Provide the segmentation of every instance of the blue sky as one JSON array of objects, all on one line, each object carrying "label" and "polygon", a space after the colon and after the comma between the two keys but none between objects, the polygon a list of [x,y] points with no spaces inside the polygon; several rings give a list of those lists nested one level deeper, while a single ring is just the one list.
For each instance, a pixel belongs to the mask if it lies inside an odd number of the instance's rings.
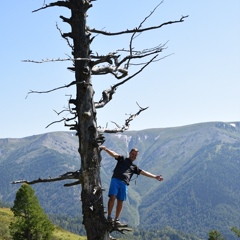
[{"label": "blue sky", "polygon": [[[179,20],[183,14],[190,16],[183,22],[140,35],[134,43],[137,50],[153,47],[167,42],[167,48],[160,56],[172,55],[158,62],[152,64],[136,77],[118,89],[112,101],[103,109],[99,109],[97,117],[98,125],[113,127],[111,120],[122,125],[129,114],[138,112],[137,101],[141,107],[150,107],[131,123],[130,130],[138,130],[150,128],[159,128],[174,127],[203,122],[218,121],[240,121],[240,0],[225,1],[219,0],[204,1],[196,0],[165,0],[149,20],[143,26],[147,27],[171,20]],[[56,22],[63,31],[69,31],[68,26],[60,20],[59,15],[69,16],[69,12],[62,8],[52,8],[35,13],[31,11],[42,6],[44,1],[36,0],[12,1],[4,1],[0,10],[1,32],[1,84],[0,105],[1,109],[0,128],[0,138],[16,138],[28,136],[54,131],[67,131],[62,122],[46,128],[48,124],[59,119],[54,110],[60,112],[67,104],[69,94],[75,96],[75,88],[71,88],[47,94],[32,94],[25,98],[29,90],[43,91],[67,84],[73,80],[74,75],[65,68],[72,65],[68,62],[37,64],[21,62],[26,59],[37,60],[49,58],[65,58],[66,54],[70,54],[70,50],[56,28]],[[134,28],[145,18],[160,1],[153,0],[148,2],[139,0],[123,1],[98,0],[93,2],[93,8],[89,9],[87,23],[92,28],[103,29],[107,31],[116,31]],[[106,54],[123,48],[127,48],[130,36],[110,37],[97,36],[90,49],[101,54]],[[108,76],[100,77],[94,76],[92,80],[95,91],[96,102],[99,99],[103,90],[116,83],[115,79]],[[131,74],[138,69],[132,67]],[[68,114],[62,117],[70,117]]]}]

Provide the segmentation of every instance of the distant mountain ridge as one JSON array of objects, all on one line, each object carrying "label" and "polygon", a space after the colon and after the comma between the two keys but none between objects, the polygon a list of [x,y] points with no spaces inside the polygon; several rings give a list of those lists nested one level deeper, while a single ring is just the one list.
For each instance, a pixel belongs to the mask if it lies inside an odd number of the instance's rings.
[{"label": "distant mountain ridge", "polygon": [[[140,176],[135,179],[130,183],[129,196],[122,214],[122,218],[133,226],[146,229],[160,229],[168,226],[181,231],[194,234],[203,239],[207,239],[208,232],[213,229],[220,230],[227,239],[236,239],[230,230],[231,226],[238,226],[240,217],[240,122],[225,123],[221,122],[210,122],[172,128],[149,129],[138,131],[131,131],[115,134],[105,134],[106,141],[104,145],[120,154],[128,155],[129,150],[134,147],[138,148],[140,153],[136,163],[139,167],[150,172],[163,175],[164,181],[160,182]],[[0,139],[0,200],[11,203],[19,186],[9,184],[13,181],[21,179],[33,180],[39,177],[44,178],[55,177],[69,171],[74,171],[79,169],[80,162],[77,150],[78,146],[77,138],[73,133],[65,132],[54,132],[18,139]],[[62,187],[65,182],[52,183],[33,185],[41,204],[47,213],[77,216],[81,215],[80,186],[67,188]],[[107,202],[107,192],[109,181],[116,162],[103,151],[102,156],[102,185],[106,190],[104,202]]]}]

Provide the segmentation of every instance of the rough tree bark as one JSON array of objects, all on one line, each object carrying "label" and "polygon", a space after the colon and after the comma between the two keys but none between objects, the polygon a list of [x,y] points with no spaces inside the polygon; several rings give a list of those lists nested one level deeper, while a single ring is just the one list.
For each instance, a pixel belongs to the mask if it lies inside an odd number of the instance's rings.
[{"label": "rough tree bark", "polygon": [[[47,4],[44,3],[44,6],[34,12],[51,7],[59,6],[68,8],[71,12],[71,17],[67,18],[62,16],[59,17],[71,26],[71,32],[67,33],[63,33],[59,30],[62,36],[67,42],[72,49],[73,58],[41,61],[42,62],[71,60],[74,65],[68,69],[75,71],[75,80],[69,84],[46,92],[50,92],[65,87],[76,85],[76,99],[69,99],[69,111],[74,114],[72,119],[64,119],[65,125],[76,131],[79,142],[79,152],[81,160],[81,169],[75,172],[68,172],[56,178],[46,179],[39,179],[31,181],[21,180],[12,183],[20,183],[25,182],[29,184],[33,184],[43,182],[49,182],[70,179],[76,179],[75,183],[65,184],[65,186],[71,186],[77,184],[82,184],[81,198],[82,204],[83,221],[87,234],[87,239],[92,240],[108,240],[110,231],[115,230],[108,223],[104,215],[103,194],[100,175],[100,167],[101,157],[99,147],[103,142],[104,138],[101,132],[115,132],[124,131],[128,129],[130,121],[147,108],[141,108],[136,114],[132,114],[126,121],[124,126],[113,129],[102,129],[97,127],[96,116],[96,109],[103,107],[111,100],[113,95],[118,87],[128,81],[139,73],[149,64],[156,60],[158,53],[164,49],[164,45],[160,45],[156,47],[142,51],[133,51],[133,41],[135,34],[160,28],[166,25],[182,22],[187,16],[180,17],[180,20],[166,22],[159,25],[147,28],[141,27],[147,18],[151,16],[155,9],[141,22],[139,26],[131,30],[112,33],[90,28],[86,25],[86,15],[89,8],[92,7],[91,0],[62,0]],[[91,53],[90,47],[92,39],[91,33],[113,36],[124,34],[132,34],[128,50],[123,50],[128,54],[120,62],[118,53],[113,53],[102,56],[96,56]],[[102,98],[99,102],[94,102],[94,91],[91,80],[91,75],[108,74],[110,73],[117,79],[123,79],[122,81],[113,86],[108,89],[103,91]],[[128,76],[128,69],[131,60],[144,58],[155,55],[145,63],[142,63],[143,67],[132,76]],[[24,60],[27,62],[41,63],[38,61]],[[106,63],[109,65],[99,66],[102,63]],[[32,91],[29,93],[44,93],[40,92]],[[74,124],[67,123],[75,120]]]},{"label": "rough tree bark", "polygon": [[[94,93],[91,80],[91,63],[88,59],[83,61],[75,61],[75,70],[76,90],[77,94],[75,103],[78,122],[76,126],[79,142],[79,151],[81,158],[82,180],[81,178],[82,188],[81,197],[82,205],[83,221],[87,234],[87,239],[108,239],[108,233],[107,222],[104,216],[104,209],[102,196],[100,172],[100,164],[101,158],[97,142],[98,134],[96,120],[96,112],[93,99]],[[73,45],[74,46],[73,53],[74,59],[82,58],[89,59],[90,57],[90,34],[86,30],[86,13],[90,5],[88,1],[72,1],[71,12],[71,21]]]}]

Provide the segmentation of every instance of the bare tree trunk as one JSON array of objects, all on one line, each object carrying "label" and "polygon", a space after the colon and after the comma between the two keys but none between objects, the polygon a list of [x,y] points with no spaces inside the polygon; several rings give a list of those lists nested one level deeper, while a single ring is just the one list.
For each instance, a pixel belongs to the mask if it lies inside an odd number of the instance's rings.
[{"label": "bare tree trunk", "polygon": [[[108,235],[106,218],[104,216],[104,210],[102,192],[100,174],[100,165],[101,157],[97,142],[98,134],[96,122],[96,112],[93,100],[94,93],[91,81],[91,72],[90,61],[87,60],[83,61],[75,61],[75,76],[77,85],[76,111],[78,115],[78,122],[77,129],[79,141],[79,151],[81,158],[81,174],[82,190],[81,194],[83,217],[83,221],[87,234],[87,238],[90,240],[105,240],[109,239]],[[72,6],[71,10],[72,14],[71,18],[72,24],[72,34],[74,50],[74,58],[76,59],[80,58],[89,59],[90,51],[90,35],[86,31],[86,14],[89,4],[87,1],[80,0],[75,2],[76,6]]]}]

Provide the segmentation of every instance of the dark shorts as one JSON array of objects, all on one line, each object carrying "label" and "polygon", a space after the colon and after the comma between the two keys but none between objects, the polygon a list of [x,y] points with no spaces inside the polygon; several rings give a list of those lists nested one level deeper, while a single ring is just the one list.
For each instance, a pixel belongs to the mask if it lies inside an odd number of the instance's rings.
[{"label": "dark shorts", "polygon": [[108,196],[110,197],[112,195],[117,196],[115,197],[119,200],[125,201],[127,196],[128,187],[126,183],[125,183],[121,180],[114,178],[112,178],[111,181],[110,185],[109,190]]}]

